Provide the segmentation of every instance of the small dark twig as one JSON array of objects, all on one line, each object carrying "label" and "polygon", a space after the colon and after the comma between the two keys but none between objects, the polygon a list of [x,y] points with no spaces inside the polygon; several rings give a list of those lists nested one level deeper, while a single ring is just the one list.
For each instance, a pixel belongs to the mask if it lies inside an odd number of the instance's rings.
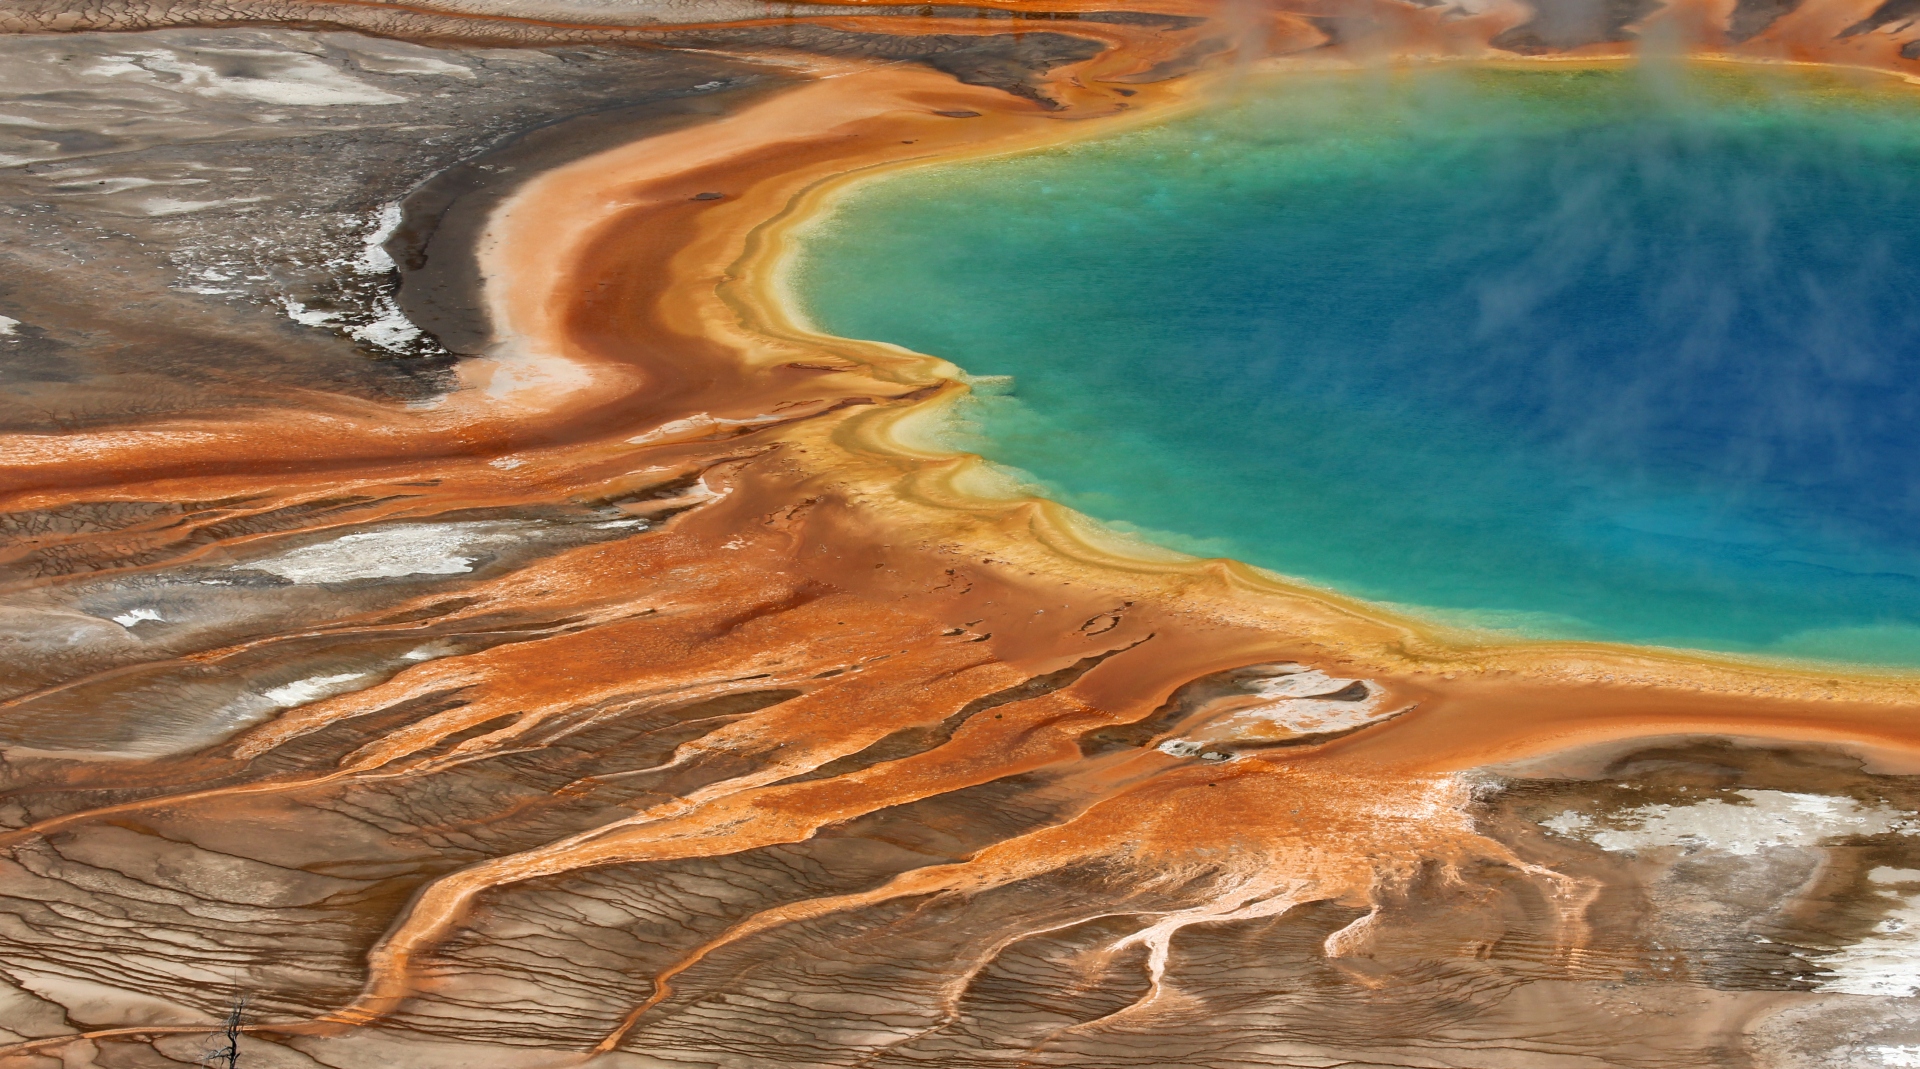
[{"label": "small dark twig", "polygon": [[203,1064],[218,1069],[237,1069],[239,1056],[238,1040],[247,1003],[245,996],[237,996],[224,1024],[223,1035],[224,1045],[216,1047],[204,1057]]}]

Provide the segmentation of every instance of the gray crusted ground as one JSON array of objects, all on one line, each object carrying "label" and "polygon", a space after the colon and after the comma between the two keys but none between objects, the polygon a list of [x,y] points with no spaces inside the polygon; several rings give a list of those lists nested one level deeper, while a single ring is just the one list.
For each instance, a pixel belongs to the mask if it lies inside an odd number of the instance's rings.
[{"label": "gray crusted ground", "polygon": [[397,309],[394,264],[382,245],[400,222],[400,202],[423,180],[536,128],[586,111],[685,111],[685,101],[765,80],[719,58],[621,48],[451,50],[339,32],[233,29],[0,37],[0,310],[9,321],[0,345],[0,429],[46,430],[205,411],[252,396],[256,384],[299,385],[396,400],[422,397],[439,387],[448,353]]}]

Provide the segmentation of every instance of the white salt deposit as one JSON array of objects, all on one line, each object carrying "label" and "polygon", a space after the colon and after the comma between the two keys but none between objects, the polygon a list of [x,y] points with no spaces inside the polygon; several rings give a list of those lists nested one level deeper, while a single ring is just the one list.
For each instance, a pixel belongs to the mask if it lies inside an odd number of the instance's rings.
[{"label": "white salt deposit", "polygon": [[[208,181],[203,179],[164,181],[144,177],[116,176],[86,181],[67,181],[54,185],[53,190],[63,194],[108,195],[132,189],[143,188],[158,185],[204,184]],[[73,172],[84,176],[94,172]]]},{"label": "white salt deposit", "polygon": [[257,561],[236,565],[234,569],[267,572],[298,583],[327,583],[421,575],[449,575],[469,572],[477,558],[459,551],[491,542],[523,529],[523,525],[475,522],[404,524],[346,535],[326,542],[306,546]]},{"label": "white salt deposit", "polygon": [[447,643],[441,642],[433,642],[416,647],[402,654],[401,660],[408,662],[420,662],[450,656],[457,652],[457,648]]},{"label": "white salt deposit", "polygon": [[157,50],[137,50],[101,57],[87,71],[100,78],[128,78],[211,98],[232,98],[289,106],[382,105],[406,102],[406,97],[388,93],[349,75],[314,56],[282,51],[235,49],[198,49],[195,54],[224,57],[232,62],[226,71],[183,54]]},{"label": "white salt deposit", "polygon": [[[1850,798],[1764,790],[1731,791],[1744,805],[1713,797],[1691,805],[1647,805],[1600,817],[1568,809],[1540,823],[1551,832],[1569,838],[1584,839],[1612,853],[1674,847],[1748,857],[1769,849],[1817,847],[1837,837],[1920,833],[1913,815]],[[1869,871],[1868,878],[1887,901],[1887,913],[1870,935],[1848,946],[1809,958],[1817,967],[1817,990],[1839,994],[1910,998],[1920,991],[1920,870],[1882,866]],[[1885,1065],[1920,1067],[1920,1048],[1880,1047]]]},{"label": "white salt deposit", "polygon": [[441,77],[455,77],[471,80],[477,77],[469,67],[448,60],[460,58],[460,53],[445,51],[397,40],[370,38],[350,33],[329,33],[319,35],[320,40],[348,54],[351,62],[355,67],[371,73],[391,75],[421,75]]},{"label": "white salt deposit", "polygon": [[1238,693],[1201,709],[1199,721],[1183,728],[1195,737],[1167,739],[1156,747],[1171,756],[1224,759],[1217,754],[1231,754],[1234,740],[1268,741],[1295,736],[1314,736],[1347,731],[1388,718],[1406,710],[1407,706],[1388,706],[1386,691],[1363,680],[1339,677],[1286,662],[1252,670],[1261,674],[1238,681]]},{"label": "white salt deposit", "polygon": [[1870,1049],[1877,1057],[1881,1064],[1896,1069],[1920,1069],[1920,1046],[1910,1045],[1890,1046],[1882,1045]]},{"label": "white salt deposit", "polygon": [[525,395],[564,394],[586,389],[595,384],[594,375],[579,363],[563,357],[504,350],[488,361],[472,361],[468,364],[482,380],[486,397],[494,400],[523,402]]},{"label": "white salt deposit", "polygon": [[1545,820],[1539,822],[1541,826],[1558,835],[1571,838],[1579,838],[1582,830],[1588,827],[1592,821],[1591,817],[1568,809]]},{"label": "white salt deposit", "polygon": [[1273,698],[1294,698],[1325,694],[1341,690],[1352,684],[1355,680],[1332,677],[1322,671],[1302,668],[1292,665],[1277,666],[1283,673],[1254,682],[1247,687],[1250,692]]},{"label": "white salt deposit", "polygon": [[123,627],[130,628],[142,622],[165,622],[162,616],[154,609],[145,607],[138,607],[111,618]]},{"label": "white salt deposit", "polygon": [[192,750],[266,720],[276,713],[363,688],[376,678],[373,673],[352,672],[311,676],[254,694],[244,694],[222,706],[203,722],[195,725],[192,731],[154,738],[134,749],[157,754]]},{"label": "white salt deposit", "polygon": [[739,419],[717,417],[701,412],[665,423],[654,429],[628,439],[629,444],[646,444],[712,432],[723,427],[752,425],[774,421],[781,417],[773,415],[765,415]]},{"label": "white salt deposit", "polygon": [[310,677],[263,691],[260,697],[279,708],[292,708],[354,689],[350,685],[367,678],[367,673],[345,673]]},{"label": "white salt deposit", "polygon": [[1816,846],[1837,835],[1914,834],[1912,816],[1882,806],[1862,804],[1850,798],[1765,790],[1740,790],[1729,792],[1745,801],[1739,805],[1716,798],[1685,806],[1659,804],[1640,806],[1600,819],[1570,809],[1539,823],[1563,837],[1583,839],[1611,852],[1636,852],[1654,848],[1679,847],[1748,856],[1770,848]]},{"label": "white salt deposit", "polygon": [[279,302],[290,319],[305,326],[320,326],[339,318],[339,313],[310,309],[302,302],[289,298],[284,298]]},{"label": "white salt deposit", "polygon": [[362,275],[379,275],[395,269],[396,265],[383,246],[402,222],[401,207],[397,202],[384,207],[371,218],[371,228],[364,237],[362,250],[351,266]]},{"label": "white salt deposit", "polygon": [[1237,710],[1222,725],[1229,730],[1243,730],[1264,723],[1297,734],[1317,734],[1355,729],[1398,711],[1384,708],[1385,692],[1379,687],[1366,686],[1366,696],[1348,700],[1333,700],[1324,696],[1346,691],[1365,681],[1330,676],[1324,672],[1288,665],[1280,668],[1298,668],[1248,685],[1248,690],[1264,702]]},{"label": "white salt deposit", "polygon": [[21,325],[21,321],[0,314],[0,337],[11,337],[16,335],[16,328]]},{"label": "white salt deposit", "polygon": [[393,352],[402,352],[405,346],[420,339],[423,332],[408,319],[390,295],[382,294],[374,300],[375,319],[347,332],[354,338]]},{"label": "white salt deposit", "polygon": [[[345,329],[347,336],[403,356],[423,337],[423,331],[411,322],[390,293],[379,293],[371,299],[373,319]],[[385,275],[397,266],[383,246],[402,221],[401,207],[396,202],[369,216],[360,249],[351,259],[340,258],[329,261],[329,266],[341,267],[363,276]],[[340,321],[346,318],[341,312],[316,310],[291,297],[281,297],[278,302],[290,319],[305,326],[346,325]]]},{"label": "white salt deposit", "polygon": [[264,196],[245,197],[197,201],[190,201],[171,198],[148,198],[140,203],[140,210],[150,216],[165,216],[189,213],[217,207],[223,207],[260,202],[268,198]]},{"label": "white salt deposit", "polygon": [[1264,721],[1297,734],[1310,735],[1350,730],[1383,718],[1389,711],[1382,709],[1382,694],[1375,692],[1364,699],[1356,701],[1339,701],[1308,699],[1294,699],[1240,712],[1227,724],[1236,726],[1251,720]]},{"label": "white salt deposit", "polygon": [[57,141],[15,135],[14,144],[29,149],[29,154],[22,155],[8,154],[0,154],[0,167],[12,168],[58,159],[65,151],[65,147]]},{"label": "white salt deposit", "polygon": [[1920,991],[1920,893],[1903,899],[1876,928],[1876,933],[1854,944],[1812,959],[1820,968],[1821,977],[1815,990],[1841,994],[1910,997]]},{"label": "white salt deposit", "polygon": [[[1889,901],[1888,914],[1875,925],[1873,934],[1849,946],[1811,959],[1821,968],[1816,990],[1841,994],[1910,997],[1920,991],[1920,870],[1881,867],[1869,871],[1868,881],[1883,888],[1877,893]],[[1920,1066],[1920,1048],[1885,1048],[1913,1051],[1911,1061],[1886,1063]]]}]

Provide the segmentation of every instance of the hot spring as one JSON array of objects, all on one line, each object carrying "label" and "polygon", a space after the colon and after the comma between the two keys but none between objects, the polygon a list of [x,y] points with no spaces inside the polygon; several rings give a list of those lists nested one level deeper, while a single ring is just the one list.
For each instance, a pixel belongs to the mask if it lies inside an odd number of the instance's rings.
[{"label": "hot spring", "polygon": [[1172,548],[1238,560],[1447,624],[1502,632],[1897,665],[1920,665],[1920,95],[1895,80],[1720,65],[1469,68],[1247,77],[1210,105],[1162,122],[1042,151],[917,167],[860,182],[804,235],[792,270],[800,305],[822,331],[936,354],[967,370],[976,387],[946,432],[951,447],[979,453],[1058,502]]}]

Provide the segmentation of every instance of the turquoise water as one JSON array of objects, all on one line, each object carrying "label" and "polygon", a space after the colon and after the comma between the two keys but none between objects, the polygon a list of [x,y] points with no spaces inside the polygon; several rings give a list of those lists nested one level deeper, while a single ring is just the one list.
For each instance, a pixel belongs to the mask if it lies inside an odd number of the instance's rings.
[{"label": "turquoise water", "polygon": [[795,277],[806,308],[823,330],[940,355],[982,378],[951,443],[1018,471],[1051,498],[1175,548],[1228,557],[1447,621],[1516,632],[1892,664],[1920,664],[1920,97],[1888,85],[1707,67],[1651,72],[1634,68],[1296,76],[1247,82],[1232,100],[1161,125],[1027,155],[918,169],[865,183],[804,241]]}]

